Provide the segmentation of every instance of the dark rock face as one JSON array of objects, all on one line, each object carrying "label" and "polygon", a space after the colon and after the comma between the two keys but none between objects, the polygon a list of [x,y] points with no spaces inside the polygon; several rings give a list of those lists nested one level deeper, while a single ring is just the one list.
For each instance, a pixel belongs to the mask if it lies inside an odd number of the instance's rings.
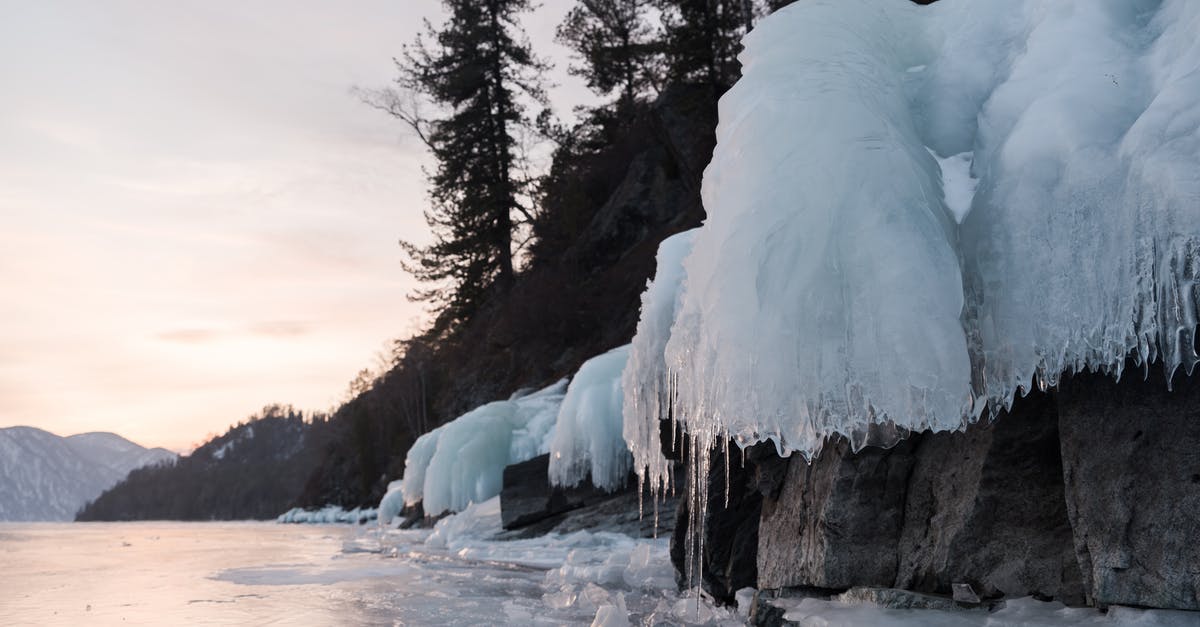
[{"label": "dark rock face", "polygon": [[[712,451],[708,476],[707,503],[702,529],[703,535],[702,562],[688,567],[688,542],[699,542],[699,537],[688,533],[692,506],[687,495],[691,494],[690,485],[686,485],[676,513],[675,530],[671,540],[670,555],[683,584],[687,584],[686,577],[691,572],[704,590],[720,601],[732,604],[736,590],[755,586],[758,579],[757,558],[759,539],[759,525],[762,497],[757,489],[758,467],[749,451],[744,459],[736,445],[730,444],[727,460],[724,451]],[[693,555],[699,556],[698,546],[693,546]],[[728,476],[725,468],[728,461]]]},{"label": "dark rock face", "polygon": [[1059,387],[1059,419],[1068,511],[1074,531],[1075,547],[1090,602],[1099,605],[1117,604],[1200,610],[1200,384],[1177,374],[1173,391],[1167,392],[1161,369],[1152,369],[1148,381],[1136,369],[1129,369],[1118,384],[1108,376],[1086,373],[1064,378]]},{"label": "dark rock face", "polygon": [[588,480],[576,487],[567,489],[550,486],[548,474],[549,455],[541,455],[525,462],[507,466],[504,471],[501,498],[501,517],[504,530],[496,539],[505,540],[536,537],[551,532],[564,534],[587,529],[608,531],[638,537],[654,537],[671,534],[677,502],[673,496],[656,502],[650,495],[639,495],[635,481],[629,480],[624,487],[611,493],[596,489]]},{"label": "dark rock face", "polygon": [[[1160,368],[1152,368],[1148,381],[1132,365],[1119,383],[1104,374],[1085,373],[1064,378],[1057,391],[1016,399],[1011,411],[957,433],[917,433],[891,449],[867,448],[854,455],[844,439],[834,439],[811,465],[796,456],[786,461],[786,478],[760,471],[758,489],[763,495],[757,560],[759,589],[885,587],[942,595],[961,592],[975,599],[1030,596],[1055,598],[1068,604],[1119,605],[1200,610],[1200,383],[1178,375],[1174,391],[1167,392]],[[713,542],[730,540],[717,534]]]},{"label": "dark rock face", "polygon": [[906,484],[914,463],[912,440],[906,440],[891,449],[866,448],[858,454],[851,454],[848,440],[838,438],[827,443],[823,452],[810,465],[797,455],[789,457],[787,475],[777,499],[767,499],[763,504],[757,556],[760,588],[807,587],[843,589],[858,585],[890,586],[896,578],[896,546],[904,523]]},{"label": "dark rock face", "polygon": [[1016,400],[1012,413],[1002,413],[995,422],[975,425],[963,432],[923,434],[916,451],[916,464],[907,489],[905,523],[898,550],[900,565],[895,586],[924,592],[949,593],[955,583],[967,583],[982,597],[1041,595],[1077,605],[1084,601],[1081,577],[1074,556],[1063,491],[1055,405],[1052,395],[1038,394]]},{"label": "dark rock face", "polygon": [[983,597],[1039,595],[1078,604],[1084,600],[1064,498],[1054,398],[1041,394],[1016,400],[1013,411],[958,433],[917,434],[889,449],[869,447],[854,455],[845,439],[834,439],[811,465],[793,455],[779,498],[768,498],[763,506],[759,548],[759,586],[766,588],[805,586],[839,589],[861,586],[893,587],[950,595],[954,583],[965,583]]},{"label": "dark rock face", "polygon": [[550,484],[548,473],[549,454],[544,454],[527,461],[507,466],[504,471],[501,498],[501,518],[504,529],[509,530],[525,527],[582,507],[612,498],[612,494],[596,489],[588,480],[573,488],[554,487]]}]

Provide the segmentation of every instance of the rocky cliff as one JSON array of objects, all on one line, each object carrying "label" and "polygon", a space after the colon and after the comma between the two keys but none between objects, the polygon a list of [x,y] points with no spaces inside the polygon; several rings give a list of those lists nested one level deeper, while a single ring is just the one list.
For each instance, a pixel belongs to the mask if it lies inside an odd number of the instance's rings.
[{"label": "rocky cliff", "polygon": [[[1084,373],[1065,377],[1058,388],[1018,398],[1011,409],[960,432],[916,433],[888,449],[869,447],[854,454],[844,439],[833,440],[811,464],[798,456],[771,460],[765,466],[785,469],[783,481],[771,481],[762,460],[748,462],[740,471],[743,485],[756,485],[759,508],[721,507],[721,497],[709,498],[703,585],[718,597],[730,596],[732,586],[752,585],[762,590],[798,590],[824,595],[856,588],[900,589],[975,601],[1032,596],[1077,605],[1119,605],[1200,610],[1200,464],[1200,382],[1178,375],[1170,392],[1158,366],[1143,380],[1141,368],[1131,367],[1119,382],[1104,374]],[[753,527],[758,539],[752,550],[745,546],[745,533],[712,533],[713,529]],[[747,560],[755,563],[755,583],[732,582],[727,574],[746,570]],[[711,495],[724,480],[724,469],[714,460]],[[688,568],[679,554],[675,565],[682,574]],[[747,498],[735,488],[732,504]]]}]

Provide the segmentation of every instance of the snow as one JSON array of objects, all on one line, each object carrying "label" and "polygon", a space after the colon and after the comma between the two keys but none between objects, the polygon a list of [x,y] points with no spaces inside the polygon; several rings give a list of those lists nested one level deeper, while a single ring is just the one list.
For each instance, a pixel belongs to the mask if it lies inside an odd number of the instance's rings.
[{"label": "snow", "polygon": [[[485,501],[500,493],[504,467],[548,452],[550,435],[566,390],[566,381],[560,381],[534,393],[483,405],[421,436],[411,447],[406,457],[405,474],[400,486],[404,504],[411,505],[421,502],[427,515],[462,511],[471,504]],[[386,507],[389,511],[398,504],[393,502]]]},{"label": "snow", "polygon": [[742,445],[771,439],[783,453],[815,455],[829,434],[847,435],[854,446],[891,443],[907,430],[954,430],[1010,402],[1021,389],[1056,384],[1060,373],[1087,368],[1120,374],[1130,350],[1144,363],[1162,358],[1169,373],[1194,366],[1200,266],[1200,37],[1200,2],[1095,2],[1091,0],[947,0],[925,7],[899,2],[811,0],[790,5],[765,20],[744,40],[743,78],[720,100],[716,147],[701,189],[708,220],[694,235],[664,352],[666,375],[655,364],[668,298],[650,285],[633,351],[637,384],[627,400],[625,431],[639,466],[646,466],[652,482],[663,474],[653,466],[657,419],[672,415],[707,449],[729,435]]},{"label": "snow", "polygon": [[943,201],[951,213],[955,222],[960,224],[969,212],[977,189],[978,180],[971,175],[970,170],[973,160],[973,152],[968,151],[944,158],[939,157],[930,149],[931,154],[937,159],[941,173],[943,185]]},{"label": "snow", "polygon": [[621,376],[630,354],[630,345],[625,345],[590,359],[583,364],[573,378],[560,408],[550,449],[549,475],[552,485],[576,486],[589,477],[596,487],[612,491],[624,485],[632,467],[632,459],[622,434],[623,424],[622,410],[624,401]]},{"label": "snow", "polygon": [[670,418],[670,400],[673,396],[670,376],[664,353],[676,315],[684,278],[683,259],[691,252],[696,228],[667,238],[660,244],[656,257],[656,273],[641,296],[641,312],[627,363],[622,375],[623,397],[623,436],[634,456],[634,468],[644,486],[647,474],[659,481],[651,490],[662,491],[671,466],[662,454],[659,423]]}]

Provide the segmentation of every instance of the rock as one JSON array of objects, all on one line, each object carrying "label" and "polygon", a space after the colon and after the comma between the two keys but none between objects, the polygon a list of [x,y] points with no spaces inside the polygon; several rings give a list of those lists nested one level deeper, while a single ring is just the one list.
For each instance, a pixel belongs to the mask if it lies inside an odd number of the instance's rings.
[{"label": "rock", "polygon": [[[544,454],[527,461],[507,466],[504,471],[501,497],[501,517],[503,528],[509,530],[525,527],[557,516],[566,512],[613,498],[612,494],[599,490],[586,480],[578,486],[571,488],[552,487],[548,475],[549,454]],[[626,485],[627,490],[634,482],[630,481]]]},{"label": "rock", "polygon": [[[582,530],[610,532],[645,538],[671,535],[674,525],[674,514],[678,501],[672,497],[656,503],[647,495],[642,503],[635,488],[628,488],[618,493],[609,495],[605,498],[518,528],[504,531],[496,536],[495,540],[508,540],[532,538],[549,533],[567,534]],[[659,511],[657,517],[655,511],[656,505]],[[645,510],[639,513],[639,506]]]},{"label": "rock", "polygon": [[1012,411],[959,432],[915,434],[890,449],[867,447],[855,455],[844,438],[832,439],[812,465],[794,457],[778,496],[764,502],[759,547],[759,587],[812,586],[835,589],[866,586],[951,595],[955,583],[967,584],[982,598],[1037,595],[1076,604],[1084,602],[1082,580],[1074,555],[1072,536],[1064,499],[1056,411],[1053,397],[1039,393],[1015,401]]},{"label": "rock", "polygon": [[963,432],[923,433],[915,450],[915,466],[907,484],[904,527],[898,548],[899,567],[895,587],[949,595],[957,584],[964,584],[983,598],[1036,596],[1056,598],[1070,604],[1083,604],[1084,598],[1080,572],[1074,556],[1072,537],[1064,499],[1056,411],[1053,396],[1036,393],[1016,400],[1010,412],[1002,412],[995,421],[972,425]]},{"label": "rock", "polygon": [[790,456],[786,476],[777,499],[766,498],[763,503],[757,555],[759,587],[773,589],[798,586],[839,589],[862,585],[889,587],[895,582],[897,570],[897,544],[904,521],[906,484],[914,463],[912,440],[902,441],[890,450],[870,447],[852,455],[847,439],[839,437],[829,441],[820,455],[810,465],[797,455]]},{"label": "rock", "polygon": [[1074,545],[1090,602],[1102,606],[1117,604],[1200,611],[1200,383],[1177,375],[1173,391],[1167,392],[1161,366],[1151,369],[1149,380],[1143,380],[1140,370],[1131,366],[1119,382],[1103,374],[1084,373],[1062,378],[1058,398],[1066,503],[1074,534]]}]

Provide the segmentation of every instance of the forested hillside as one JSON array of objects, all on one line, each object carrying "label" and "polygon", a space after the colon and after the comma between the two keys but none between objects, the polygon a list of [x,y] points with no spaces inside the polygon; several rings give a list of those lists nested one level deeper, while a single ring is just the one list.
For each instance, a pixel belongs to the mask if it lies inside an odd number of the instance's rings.
[{"label": "forested hillside", "polygon": [[306,416],[289,407],[269,406],[259,414],[232,428],[172,464],[145,467],[132,471],[124,481],[101,495],[78,512],[78,521],[124,520],[221,520],[274,518],[295,500],[323,447],[329,425],[322,416]]}]

